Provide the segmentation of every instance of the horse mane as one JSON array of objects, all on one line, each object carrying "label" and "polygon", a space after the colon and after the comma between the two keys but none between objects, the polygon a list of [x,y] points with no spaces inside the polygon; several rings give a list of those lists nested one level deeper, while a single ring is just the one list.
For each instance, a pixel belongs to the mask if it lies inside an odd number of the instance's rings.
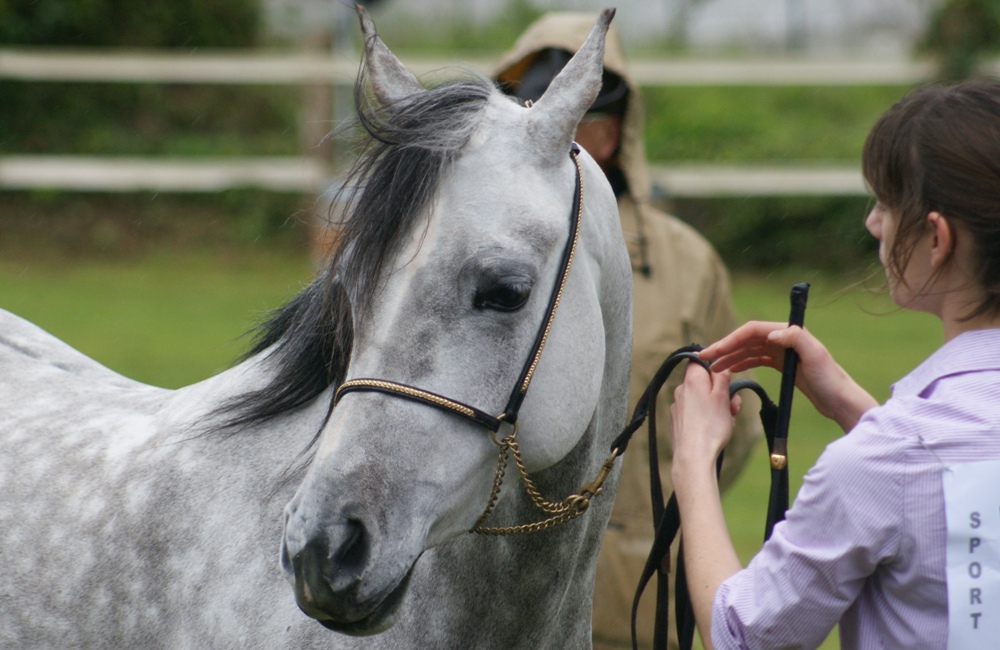
[{"label": "horse mane", "polygon": [[[366,321],[372,297],[377,291],[384,266],[398,252],[422,210],[427,209],[443,174],[470,137],[494,85],[483,75],[450,82],[381,106],[368,94],[364,61],[355,88],[355,108],[362,130],[359,154],[331,203],[343,206],[344,217],[338,221],[337,248],[313,281],[284,306],[273,311],[252,331],[253,342],[241,361],[266,352],[273,372],[266,386],[238,395],[217,409],[223,420],[219,429],[233,433],[252,425],[265,422],[306,405],[330,387],[342,382],[349,364],[355,326]],[[332,396],[327,412],[327,420],[333,408]]]}]

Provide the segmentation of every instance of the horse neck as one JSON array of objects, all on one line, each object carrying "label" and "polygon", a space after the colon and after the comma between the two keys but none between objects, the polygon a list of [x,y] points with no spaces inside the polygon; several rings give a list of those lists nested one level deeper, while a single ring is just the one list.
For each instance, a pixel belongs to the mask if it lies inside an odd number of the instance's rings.
[{"label": "horse neck", "polygon": [[174,391],[163,411],[176,430],[187,431],[254,434],[253,429],[279,430],[283,433],[282,440],[287,439],[290,450],[294,445],[294,453],[299,453],[320,428],[325,419],[332,388],[301,408],[287,412],[265,422],[228,430],[223,424],[228,416],[234,415],[226,407],[236,399],[251,391],[261,390],[269,386],[275,372],[269,360],[270,351],[265,351],[249,358],[226,370],[205,380]]}]

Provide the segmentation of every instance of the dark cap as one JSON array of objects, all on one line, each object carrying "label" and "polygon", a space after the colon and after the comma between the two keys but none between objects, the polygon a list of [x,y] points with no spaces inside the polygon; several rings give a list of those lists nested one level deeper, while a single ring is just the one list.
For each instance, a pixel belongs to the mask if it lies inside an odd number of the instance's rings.
[{"label": "dark cap", "polygon": [[[538,52],[527,67],[520,81],[502,85],[504,92],[518,99],[536,101],[540,98],[555,77],[572,58],[572,54],[566,50],[554,48],[546,48]],[[604,69],[601,89],[596,99],[587,112],[618,115],[623,115],[627,104],[628,89],[623,77]]]}]

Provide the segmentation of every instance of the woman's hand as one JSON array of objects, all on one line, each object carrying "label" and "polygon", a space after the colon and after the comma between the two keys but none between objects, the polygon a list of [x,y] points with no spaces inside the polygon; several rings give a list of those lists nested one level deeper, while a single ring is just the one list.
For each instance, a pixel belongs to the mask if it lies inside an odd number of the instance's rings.
[{"label": "woman's hand", "polygon": [[796,385],[822,414],[837,422],[845,432],[853,428],[864,412],[877,405],[876,400],[856,383],[834,360],[823,344],[803,328],[782,323],[751,321],[702,351],[699,356],[704,360],[712,363],[713,370],[727,370],[734,372],[765,366],[781,371],[786,349],[795,349],[799,358],[799,367],[796,373]]},{"label": "woman's hand", "polygon": [[690,463],[702,469],[708,468],[713,471],[716,459],[731,437],[735,416],[739,409],[739,396],[731,400],[729,394],[730,375],[729,371],[709,372],[696,363],[689,363],[685,375],[684,382],[674,391],[674,400],[671,406],[671,432],[674,466]]},{"label": "woman's hand", "polygon": [[739,397],[729,398],[730,372],[709,372],[692,362],[686,370],[684,383],[675,390],[671,412],[673,452],[671,475],[680,513],[685,544],[685,567],[688,577],[688,588],[698,628],[705,647],[711,650],[712,602],[721,583],[739,570],[741,566],[729,536],[723,514],[715,467],[717,457],[731,437],[735,416],[739,408]]}]

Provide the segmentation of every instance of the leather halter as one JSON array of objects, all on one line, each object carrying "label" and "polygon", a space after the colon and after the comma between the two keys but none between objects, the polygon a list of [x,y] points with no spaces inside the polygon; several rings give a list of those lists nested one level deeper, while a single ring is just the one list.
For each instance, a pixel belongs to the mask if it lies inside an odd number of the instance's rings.
[{"label": "leather halter", "polygon": [[348,392],[369,391],[384,393],[418,402],[462,416],[496,433],[503,422],[516,424],[520,407],[525,397],[550,331],[554,317],[563,293],[569,270],[571,266],[579,236],[579,225],[582,214],[583,184],[578,155],[580,150],[577,144],[573,142],[570,155],[575,167],[575,185],[572,209],[570,215],[570,234],[563,252],[558,279],[550,297],[544,320],[538,332],[532,349],[503,411],[495,416],[475,407],[435,393],[401,383],[386,380],[367,378],[352,379],[341,384],[335,394],[334,405]]}]

